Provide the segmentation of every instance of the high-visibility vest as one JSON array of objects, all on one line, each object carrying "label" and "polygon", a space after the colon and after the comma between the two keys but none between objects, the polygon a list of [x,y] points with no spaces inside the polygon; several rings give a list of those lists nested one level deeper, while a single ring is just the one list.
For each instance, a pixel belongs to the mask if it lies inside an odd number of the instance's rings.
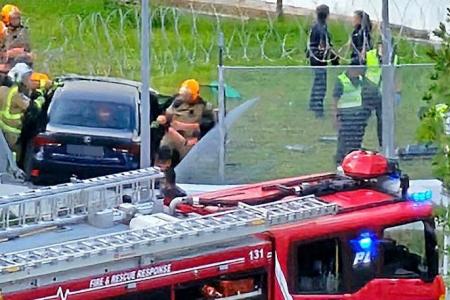
[{"label": "high-visibility vest", "polygon": [[343,87],[343,93],[338,102],[337,108],[338,107],[339,109],[346,108],[351,108],[358,107],[362,106],[361,86],[354,86],[353,84],[346,74],[347,73],[343,73],[337,77],[340,81]]},{"label": "high-visibility vest", "polygon": [[[381,80],[382,72],[380,61],[376,49],[372,49],[366,53],[366,61],[367,67],[366,78],[376,85],[380,85]],[[395,53],[393,59],[393,64],[394,66],[398,65],[398,57]]]},{"label": "high-visibility vest", "polygon": [[382,72],[378,54],[377,53],[376,49],[372,49],[366,53],[366,61],[367,67],[366,78],[373,83],[378,86],[380,83]]},{"label": "high-visibility vest", "polygon": [[396,51],[393,51],[391,58],[392,64],[395,66],[399,65],[399,58],[397,54],[396,55]]},{"label": "high-visibility vest", "polygon": [[[19,86],[15,85],[10,88],[7,95],[6,100],[0,108],[0,129],[5,132],[16,134],[20,134],[22,126],[21,117],[22,119],[22,113],[11,113],[11,109],[13,97],[18,93],[18,87]],[[15,126],[10,125],[12,121],[15,123]]]}]

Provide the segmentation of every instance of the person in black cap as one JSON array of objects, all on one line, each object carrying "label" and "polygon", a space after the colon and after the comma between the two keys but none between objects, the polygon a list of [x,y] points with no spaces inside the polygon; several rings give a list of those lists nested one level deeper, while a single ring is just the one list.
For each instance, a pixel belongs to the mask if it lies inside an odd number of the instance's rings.
[{"label": "person in black cap", "polygon": [[319,67],[314,69],[314,73],[315,75],[310,98],[309,109],[315,113],[316,117],[323,117],[324,112],[323,103],[326,94],[327,72],[324,66],[327,66],[329,59],[333,65],[339,64],[339,59],[332,49],[332,45],[329,33],[327,29],[327,19],[329,15],[329,7],[326,5],[321,5],[316,8],[317,20],[312,26],[309,41],[309,45],[307,55],[310,60],[310,65]]}]

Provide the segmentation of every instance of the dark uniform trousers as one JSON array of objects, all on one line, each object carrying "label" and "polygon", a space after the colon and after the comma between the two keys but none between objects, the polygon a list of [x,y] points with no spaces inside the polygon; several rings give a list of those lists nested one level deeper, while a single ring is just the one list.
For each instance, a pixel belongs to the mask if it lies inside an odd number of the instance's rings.
[{"label": "dark uniform trousers", "polygon": [[376,116],[377,128],[377,135],[378,141],[380,148],[382,145],[382,98],[381,93],[377,90],[366,90],[368,91],[363,91],[362,97],[363,103],[363,105],[366,109],[368,113],[368,117],[369,119],[372,113],[373,112],[374,112]]},{"label": "dark uniform trousers", "polygon": [[361,147],[365,131],[367,124],[368,117],[371,112],[361,105],[360,107],[356,107],[348,108],[338,109],[337,116],[340,126],[338,130],[338,142],[336,156],[336,163],[340,164],[346,155],[353,150],[360,149]]},{"label": "dark uniform trousers", "polygon": [[324,111],[323,104],[326,93],[327,85],[327,72],[326,68],[322,67],[318,67],[314,69],[314,80],[313,85],[311,91],[309,106],[310,110],[316,113],[317,116],[322,116]]}]

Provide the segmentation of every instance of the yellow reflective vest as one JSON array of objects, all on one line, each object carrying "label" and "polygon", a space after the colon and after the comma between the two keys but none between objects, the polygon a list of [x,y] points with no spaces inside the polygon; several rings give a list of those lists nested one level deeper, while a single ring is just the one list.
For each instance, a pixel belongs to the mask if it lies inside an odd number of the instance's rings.
[{"label": "yellow reflective vest", "polygon": [[[13,109],[14,98],[18,96],[19,92],[18,85],[13,85],[15,86],[10,87],[5,95],[4,99],[0,99],[0,129],[4,132],[15,134],[20,134],[22,126],[22,118],[23,114],[27,107],[20,107],[17,109]],[[6,88],[5,86],[1,88]]]},{"label": "yellow reflective vest", "polygon": [[378,86],[380,83],[382,72],[378,54],[375,48],[366,53],[366,63],[367,67],[366,78],[373,83]]},{"label": "yellow reflective vest", "polygon": [[343,93],[338,102],[337,106],[339,109],[348,108],[353,108],[362,106],[361,86],[354,86],[350,79],[348,77],[345,72],[338,76],[338,78],[341,83],[343,87]]},{"label": "yellow reflective vest", "polygon": [[[367,67],[366,78],[373,83],[378,86],[380,85],[381,80],[382,72],[379,55],[378,54],[376,49],[372,49],[366,53],[366,63]],[[398,63],[398,57],[395,53],[393,60],[393,65],[397,65]]]}]

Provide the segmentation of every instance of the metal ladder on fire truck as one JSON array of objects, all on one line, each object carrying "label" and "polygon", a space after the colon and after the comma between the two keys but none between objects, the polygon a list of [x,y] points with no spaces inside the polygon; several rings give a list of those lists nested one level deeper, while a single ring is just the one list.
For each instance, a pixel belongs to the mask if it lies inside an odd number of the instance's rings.
[{"label": "metal ladder on fire truck", "polygon": [[[130,230],[31,249],[9,253],[3,253],[0,259],[0,284],[12,281],[54,273],[116,261],[117,257],[126,258],[145,256],[167,251],[191,247],[197,247],[208,244],[230,240],[266,231],[274,226],[323,216],[336,214],[339,208],[336,204],[324,202],[312,195],[292,198],[254,206],[239,203],[237,208],[232,210],[204,216],[181,219],[161,226],[153,226],[142,229]],[[143,171],[135,171],[136,176],[139,172],[146,172],[151,174],[151,168]],[[56,197],[53,193],[49,197]],[[77,183],[71,187],[76,188]],[[128,183],[133,180],[128,178]]]},{"label": "metal ladder on fire truck", "polygon": [[82,222],[91,214],[113,208],[124,202],[125,197],[129,202],[141,204],[151,210],[157,196],[156,182],[164,177],[163,173],[153,168],[148,168],[83,180],[79,180],[75,182],[46,187],[0,197],[0,239],[13,238],[37,230],[53,226],[61,226],[67,224]]}]

